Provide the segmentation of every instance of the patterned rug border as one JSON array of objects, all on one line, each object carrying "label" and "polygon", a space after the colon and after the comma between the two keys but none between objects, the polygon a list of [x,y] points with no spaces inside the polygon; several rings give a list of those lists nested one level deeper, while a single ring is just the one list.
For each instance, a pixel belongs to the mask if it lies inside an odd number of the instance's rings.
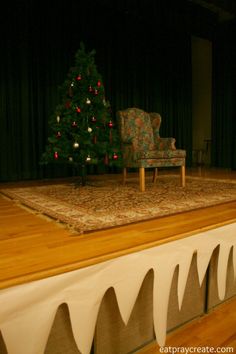
[{"label": "patterned rug border", "polygon": [[[127,222],[127,217],[118,215],[118,219],[112,222],[98,209],[97,212],[101,214],[97,216],[97,221],[95,214],[88,209],[84,210],[80,207],[73,211],[73,205],[63,200],[63,205],[59,204],[57,200],[53,200],[50,196],[37,194],[36,190],[44,187],[49,189],[58,188],[64,188],[69,185],[73,185],[77,180],[73,178],[55,181],[42,181],[33,185],[16,186],[6,186],[0,189],[0,193],[4,196],[11,199],[20,206],[25,207],[37,215],[45,216],[78,233],[88,233],[110,229],[117,227],[134,224],[160,218],[166,216],[179,214],[202,208],[206,208],[215,205],[228,203],[236,200],[236,180],[230,179],[203,178],[198,176],[186,176],[186,186],[192,181],[197,181],[205,184],[210,183],[216,184],[222,186],[232,186],[232,195],[229,188],[228,192],[229,195],[218,200],[213,198],[210,202],[206,200],[200,205],[190,206],[185,207],[176,211],[169,211],[153,215],[146,210],[143,215],[136,210],[136,215],[131,215],[131,217]],[[128,194],[132,188],[136,188],[135,192],[131,191],[135,197],[139,195],[139,200],[141,196],[145,197],[151,191],[147,190],[144,194],[138,190],[138,178],[133,176],[128,178],[126,186],[122,186],[121,178],[111,178],[105,182],[97,188],[96,193],[106,187],[108,181],[117,185],[124,194],[125,187]],[[91,188],[94,192],[94,187],[92,183],[102,184],[101,179],[94,177],[88,178],[88,184],[87,189]],[[159,178],[159,183],[163,180],[168,179],[179,180],[179,175],[161,175]],[[32,189],[34,189],[35,199],[32,195]],[[45,200],[47,200],[47,205],[45,208]],[[99,217],[102,219],[99,221]],[[158,181],[157,186],[158,189]]]}]

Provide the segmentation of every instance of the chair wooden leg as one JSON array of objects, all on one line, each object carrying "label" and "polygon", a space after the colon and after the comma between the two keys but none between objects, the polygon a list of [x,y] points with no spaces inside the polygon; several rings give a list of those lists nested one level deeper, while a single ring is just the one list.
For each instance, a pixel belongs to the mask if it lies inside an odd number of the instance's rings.
[{"label": "chair wooden leg", "polygon": [[158,168],[155,168],[153,174],[153,183],[156,183],[157,178],[158,174]]},{"label": "chair wooden leg", "polygon": [[140,191],[143,192],[145,191],[145,169],[144,167],[140,167],[139,170],[139,175],[140,187]]},{"label": "chair wooden leg", "polygon": [[184,165],[180,167],[181,171],[181,183],[182,187],[185,187],[185,165]]},{"label": "chair wooden leg", "polygon": [[125,166],[123,169],[123,184],[127,183],[126,182],[127,174],[127,169]]}]

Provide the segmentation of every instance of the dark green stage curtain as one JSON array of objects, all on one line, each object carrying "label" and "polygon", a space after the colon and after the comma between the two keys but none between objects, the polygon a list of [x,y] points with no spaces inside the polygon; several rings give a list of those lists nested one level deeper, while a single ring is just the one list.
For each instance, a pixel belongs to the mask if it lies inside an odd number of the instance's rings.
[{"label": "dark green stage curtain", "polygon": [[67,173],[67,167],[56,166],[52,168],[48,167],[44,168],[38,164],[46,142],[48,130],[47,121],[58,101],[58,87],[64,80],[71,61],[71,56],[74,50],[73,41],[67,39],[65,29],[67,25],[62,15],[65,9],[59,1],[57,7],[47,8],[45,3],[41,2],[36,5],[34,1],[24,1],[10,2],[5,13],[1,12],[1,43],[0,70],[1,76],[0,99],[1,99],[0,112],[0,181],[10,181],[40,178],[47,175],[54,176]]},{"label": "dark green stage curtain", "polygon": [[191,100],[191,48],[190,33],[184,26],[184,15],[181,11],[181,7],[163,0],[135,1],[125,1],[113,2],[104,0],[98,1],[63,1],[37,2],[33,0],[20,0],[10,3],[5,13],[1,13],[0,33],[1,39],[0,76],[0,182],[63,176],[73,173],[65,166],[40,166],[39,161],[47,140],[48,130],[48,120],[60,99],[58,88],[64,81],[68,71],[74,62],[74,55],[82,40],[88,50],[96,49],[97,69],[103,75],[107,97],[111,102],[114,118],[117,110],[133,106],[139,107],[149,111],[157,111],[163,116],[161,136],[175,136],[177,147],[187,149],[188,163],[191,163],[192,137]]},{"label": "dark green stage curtain", "polygon": [[235,21],[221,25],[216,34],[214,42],[213,53],[213,110],[212,133],[212,162],[213,166],[219,167],[236,169],[236,99],[236,44],[235,40],[236,36],[236,25]]},{"label": "dark green stage curtain", "polygon": [[[162,117],[161,136],[175,136],[177,148],[185,148],[187,152],[187,163],[191,164],[192,135],[191,72],[191,35],[184,25],[183,15],[180,4],[171,10],[168,6],[168,2],[154,1],[151,6],[147,6],[142,2],[138,2],[139,7],[144,6],[140,9],[136,9],[137,14],[128,10],[124,13],[111,13],[108,40],[109,48],[104,48],[109,59],[103,67],[107,85],[107,93],[112,105],[114,112],[129,107],[138,107],[148,111],[155,111],[160,113]],[[103,62],[102,57],[100,61],[101,67]]]}]

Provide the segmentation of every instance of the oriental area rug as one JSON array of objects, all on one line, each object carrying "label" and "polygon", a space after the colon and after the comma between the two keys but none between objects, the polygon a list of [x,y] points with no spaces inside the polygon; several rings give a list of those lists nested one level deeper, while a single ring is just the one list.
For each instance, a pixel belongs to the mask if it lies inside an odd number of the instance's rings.
[{"label": "oriental area rug", "polygon": [[121,178],[101,178],[89,177],[86,185],[82,186],[75,180],[70,180],[54,183],[40,183],[36,185],[16,187],[7,187],[0,190],[3,195],[12,199],[21,205],[25,206],[36,212],[49,217],[80,233],[85,233],[152,219],[196,209],[201,208],[236,200],[236,181],[232,180],[219,180],[196,177],[186,177],[186,188],[180,187],[180,180],[179,176],[173,175],[160,175],[156,183],[152,183],[151,179],[146,179],[146,192],[140,192],[139,187],[138,178],[130,177],[125,185],[122,184]]}]

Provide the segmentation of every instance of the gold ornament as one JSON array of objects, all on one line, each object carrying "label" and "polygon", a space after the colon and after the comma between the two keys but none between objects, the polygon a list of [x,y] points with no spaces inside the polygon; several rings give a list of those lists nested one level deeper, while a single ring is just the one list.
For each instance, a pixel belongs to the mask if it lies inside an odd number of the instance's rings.
[{"label": "gold ornament", "polygon": [[91,101],[88,97],[86,100],[86,104],[89,104],[87,105],[91,104]]}]

